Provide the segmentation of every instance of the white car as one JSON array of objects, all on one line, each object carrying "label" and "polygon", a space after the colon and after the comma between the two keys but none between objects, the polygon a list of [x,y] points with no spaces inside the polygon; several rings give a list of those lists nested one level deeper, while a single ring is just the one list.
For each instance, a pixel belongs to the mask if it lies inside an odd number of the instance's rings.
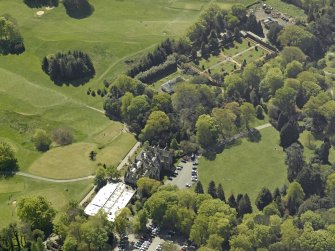
[{"label": "white car", "polygon": [[186,183],[186,187],[190,188],[192,186],[190,184]]}]

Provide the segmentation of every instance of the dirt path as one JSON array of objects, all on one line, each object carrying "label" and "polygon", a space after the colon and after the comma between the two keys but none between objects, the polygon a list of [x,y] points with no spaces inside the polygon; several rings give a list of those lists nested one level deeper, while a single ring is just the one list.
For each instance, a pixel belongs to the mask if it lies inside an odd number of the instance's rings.
[{"label": "dirt path", "polygon": [[269,123],[267,123],[262,125],[261,125],[257,127],[255,127],[255,129],[260,130],[273,126]]}]

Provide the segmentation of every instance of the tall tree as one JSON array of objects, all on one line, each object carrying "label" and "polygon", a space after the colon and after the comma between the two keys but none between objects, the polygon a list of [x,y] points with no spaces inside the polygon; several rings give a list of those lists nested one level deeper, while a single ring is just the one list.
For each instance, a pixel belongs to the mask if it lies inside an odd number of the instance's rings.
[{"label": "tall tree", "polygon": [[241,105],[241,115],[243,122],[244,120],[245,126],[248,130],[249,128],[249,123],[255,120],[256,112],[255,114],[255,109],[251,103],[245,102]]},{"label": "tall tree", "polygon": [[208,115],[200,115],[196,123],[196,133],[197,141],[200,145],[202,148],[207,149],[214,147],[217,141],[219,132],[216,122],[214,118]]},{"label": "tall tree", "polygon": [[131,212],[127,207],[122,209],[121,210],[116,217],[114,222],[115,226],[115,229],[120,236],[126,232],[130,225],[129,217],[131,216]]},{"label": "tall tree", "polygon": [[303,147],[297,143],[293,143],[290,147],[286,148],[285,153],[286,151],[286,158],[285,162],[288,166],[287,171],[287,177],[289,181],[290,182],[294,181],[305,164],[303,152]]},{"label": "tall tree", "polygon": [[195,193],[202,194],[204,193],[203,187],[201,181],[198,181],[196,184],[195,189]]},{"label": "tall tree", "polygon": [[226,202],[225,194],[224,191],[223,187],[221,183],[219,183],[217,189],[217,197],[222,201]]},{"label": "tall tree", "polygon": [[154,140],[157,141],[162,141],[162,143],[166,143],[168,137],[164,136],[168,131],[170,127],[170,120],[168,116],[162,111],[153,111],[150,115],[142,132],[140,136],[140,138],[143,142],[147,140],[152,143]]},{"label": "tall tree", "polygon": [[51,140],[49,136],[47,135],[46,131],[41,129],[37,129],[35,132],[33,137],[32,140],[34,143],[35,147],[38,151],[42,151],[43,152],[49,150],[50,145],[52,141]]},{"label": "tall tree", "polygon": [[280,132],[280,146],[283,146],[281,147],[286,148],[293,144],[293,143],[298,141],[299,137],[299,130],[297,122],[295,120],[291,119],[288,123],[284,125]]},{"label": "tall tree", "polygon": [[228,205],[232,208],[235,208],[236,210],[237,206],[236,200],[234,194],[231,194],[230,197],[229,196],[227,203],[228,201]]},{"label": "tall tree", "polygon": [[55,216],[56,212],[51,205],[51,203],[41,196],[37,196],[35,197],[30,197],[24,198],[19,201],[18,206],[17,214],[21,221],[25,222],[30,223],[33,229],[38,229],[42,230],[46,233],[51,233],[52,229],[52,221]]},{"label": "tall tree", "polygon": [[295,181],[291,183],[290,184],[287,190],[287,194],[285,198],[287,203],[287,207],[289,211],[290,214],[293,215],[296,213],[299,207],[303,201],[304,200],[305,194],[301,186],[298,182]]},{"label": "tall tree", "polygon": [[323,194],[325,182],[321,172],[318,170],[309,166],[305,166],[300,172],[297,177],[297,180],[300,184],[306,196],[309,196],[315,194],[322,196]]},{"label": "tall tree", "polygon": [[318,154],[317,154],[319,159],[320,159],[322,164],[329,164],[329,151],[331,147],[331,146],[328,139],[326,138],[323,143],[318,150]]},{"label": "tall tree", "polygon": [[11,173],[17,171],[18,169],[17,158],[16,160],[15,154],[12,148],[8,143],[0,141],[0,175],[2,174],[6,175],[9,173]]},{"label": "tall tree", "polygon": [[213,198],[217,198],[218,195],[217,192],[215,183],[212,179],[209,183],[208,188],[208,195],[209,193],[212,197]]},{"label": "tall tree", "polygon": [[261,211],[263,210],[263,208],[270,204],[272,201],[273,200],[272,195],[269,189],[264,187],[263,187],[259,193],[256,199],[256,201],[255,203],[258,209]]},{"label": "tall tree", "polygon": [[251,202],[249,197],[248,194],[244,194],[242,198],[239,200],[237,208],[238,213],[240,217],[243,217],[244,214],[252,213],[253,210],[252,209]]},{"label": "tall tree", "polygon": [[282,87],[276,91],[275,96],[273,100],[273,104],[279,108],[285,115],[289,117],[290,116],[295,113],[296,98],[297,92],[297,91],[289,87]]}]

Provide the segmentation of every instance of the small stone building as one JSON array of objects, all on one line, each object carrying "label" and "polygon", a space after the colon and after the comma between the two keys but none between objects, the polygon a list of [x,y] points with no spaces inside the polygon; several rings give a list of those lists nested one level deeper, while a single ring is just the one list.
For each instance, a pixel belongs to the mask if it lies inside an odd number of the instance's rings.
[{"label": "small stone building", "polygon": [[134,162],[129,165],[124,177],[124,182],[130,184],[135,185],[138,179],[142,177],[148,177],[154,179],[161,180],[161,171],[171,171],[174,169],[173,162],[173,155],[170,151],[156,147],[150,147],[142,151],[136,158]]}]

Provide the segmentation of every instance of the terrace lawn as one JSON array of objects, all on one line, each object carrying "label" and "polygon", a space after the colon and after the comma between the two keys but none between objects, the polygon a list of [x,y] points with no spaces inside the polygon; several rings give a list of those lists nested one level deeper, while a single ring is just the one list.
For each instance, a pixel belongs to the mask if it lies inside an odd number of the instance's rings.
[{"label": "terrace lawn", "polygon": [[261,48],[259,46],[257,52],[255,49],[251,49],[236,57],[233,59],[235,60],[241,64],[242,64],[245,59],[247,63],[251,62],[255,62],[256,61],[265,55],[265,51]]},{"label": "terrace lawn", "polygon": [[235,41],[231,46],[224,49],[219,55],[215,56],[211,55],[208,59],[201,58],[198,66],[201,70],[203,66],[206,69],[210,69],[212,74],[215,73],[220,73],[227,72],[229,73],[235,70],[234,65],[235,67],[235,62],[233,62],[225,57],[231,57],[235,61],[241,65],[245,59],[247,63],[256,61],[265,55],[265,52],[260,46],[256,52],[255,48],[250,47],[255,45],[252,41],[249,47],[248,40],[242,40],[241,44]]},{"label": "terrace lawn", "polygon": [[270,127],[260,131],[262,136],[261,141],[257,143],[253,143],[243,139],[241,144],[232,146],[216,156],[216,158],[213,162],[202,157],[199,162],[199,178],[206,189],[210,181],[214,180],[217,184],[221,182],[225,191],[227,198],[233,192],[235,196],[239,193],[248,193],[253,206],[258,193],[262,187],[267,187],[272,190],[283,185],[287,182],[286,177],[286,165],[284,164],[285,154],[278,145],[279,135],[275,128]]},{"label": "terrace lawn", "polygon": [[[248,43],[248,41],[244,39],[241,43],[234,41],[233,45],[230,46],[226,48],[225,46],[223,53],[226,56],[232,57],[238,53],[240,53],[249,48]],[[253,46],[253,44],[250,45]]]}]

